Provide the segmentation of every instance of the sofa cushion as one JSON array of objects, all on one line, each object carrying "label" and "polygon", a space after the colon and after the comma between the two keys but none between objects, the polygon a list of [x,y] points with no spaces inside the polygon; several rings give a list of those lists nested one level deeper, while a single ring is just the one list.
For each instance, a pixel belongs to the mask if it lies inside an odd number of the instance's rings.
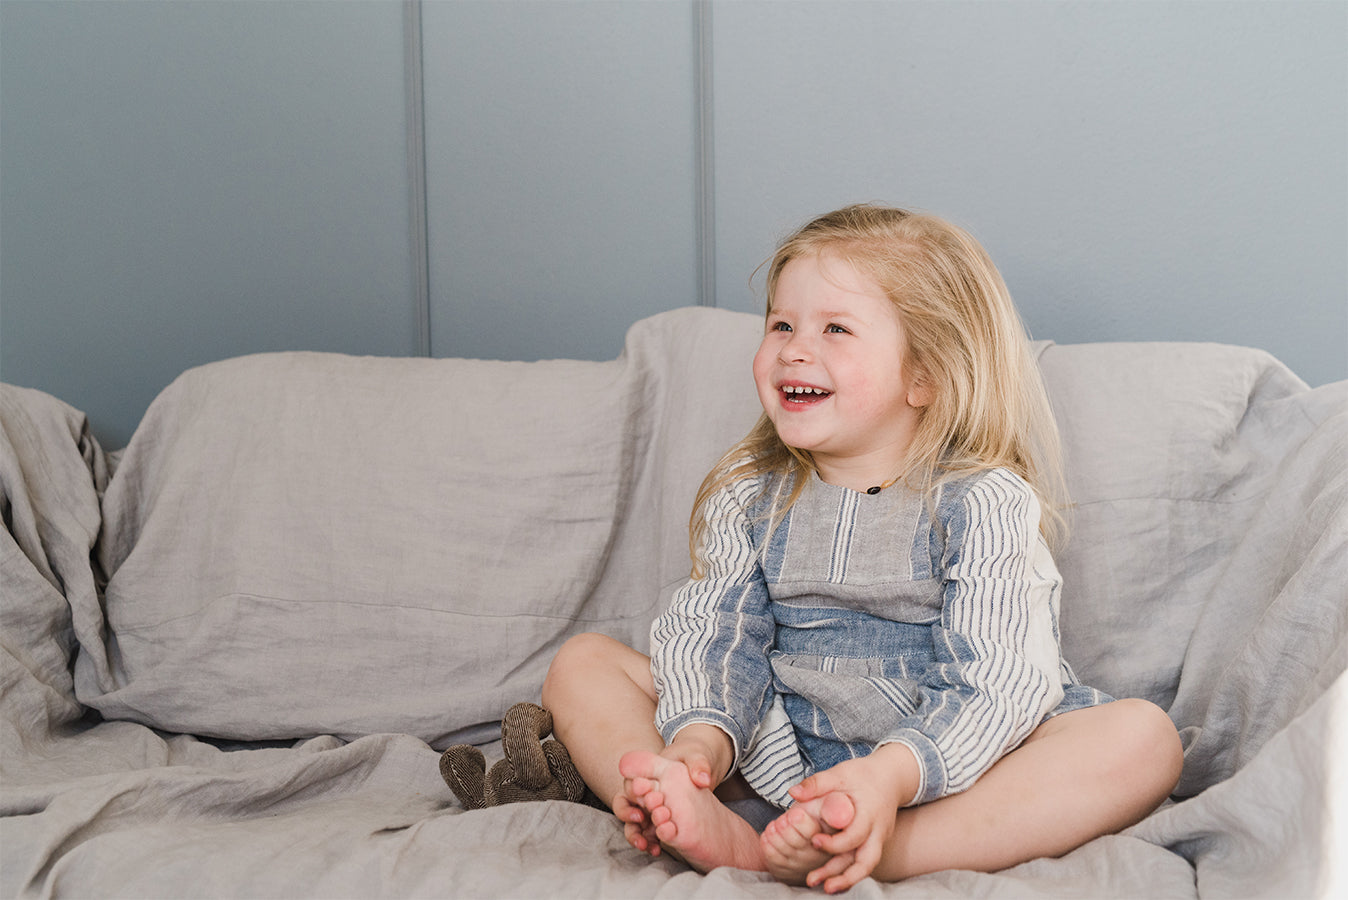
[{"label": "sofa cushion", "polygon": [[1118,696],[1147,697],[1169,711],[1184,739],[1187,760],[1177,794],[1188,797],[1226,778],[1254,756],[1268,739],[1310,706],[1345,668],[1348,570],[1348,381],[1311,390],[1283,365],[1263,351],[1215,344],[1110,343],[1053,346],[1040,358],[1063,434],[1069,489],[1074,502],[1071,539],[1057,557],[1064,579],[1061,622],[1063,651],[1083,680]]}]

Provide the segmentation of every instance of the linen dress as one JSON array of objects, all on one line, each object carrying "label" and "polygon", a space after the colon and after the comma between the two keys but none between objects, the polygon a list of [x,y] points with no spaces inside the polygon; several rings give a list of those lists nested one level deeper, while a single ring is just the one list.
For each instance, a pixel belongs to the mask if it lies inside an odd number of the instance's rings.
[{"label": "linen dress", "polygon": [[908,745],[919,762],[921,778],[914,805],[964,790],[1050,715],[1109,701],[1108,695],[1081,685],[1060,653],[1058,619],[1061,578],[1039,530],[1040,505],[1027,482],[1005,469],[992,469],[944,483],[930,502],[901,483],[871,495],[812,479],[794,506],[774,524],[770,511],[782,484],[766,477],[743,480],[719,492],[711,501],[704,578],[688,580],[652,627],[652,670],[659,698],[655,722],[666,742],[688,723],[701,722],[720,726],[734,742],[736,765],[757,793],[781,808],[793,802],[786,790],[808,775],[892,742]]}]

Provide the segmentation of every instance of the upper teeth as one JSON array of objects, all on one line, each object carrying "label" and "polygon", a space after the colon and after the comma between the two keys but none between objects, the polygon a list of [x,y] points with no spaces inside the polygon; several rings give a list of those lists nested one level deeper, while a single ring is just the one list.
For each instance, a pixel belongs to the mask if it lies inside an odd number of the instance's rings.
[{"label": "upper teeth", "polygon": [[783,389],[787,394],[803,394],[807,393],[820,394],[827,394],[829,392],[817,387],[797,386],[784,386]]}]

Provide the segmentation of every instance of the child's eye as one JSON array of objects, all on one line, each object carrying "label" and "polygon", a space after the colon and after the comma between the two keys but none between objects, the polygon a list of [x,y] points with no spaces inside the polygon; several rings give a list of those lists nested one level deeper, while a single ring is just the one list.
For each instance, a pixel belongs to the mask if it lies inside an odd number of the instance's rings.
[{"label": "child's eye", "polygon": [[793,330],[789,324],[783,321],[779,321],[773,323],[770,327],[770,331],[790,332]]},{"label": "child's eye", "polygon": [[835,324],[829,324],[826,328],[826,333],[840,334],[845,334],[850,333],[847,329],[842,326]]}]

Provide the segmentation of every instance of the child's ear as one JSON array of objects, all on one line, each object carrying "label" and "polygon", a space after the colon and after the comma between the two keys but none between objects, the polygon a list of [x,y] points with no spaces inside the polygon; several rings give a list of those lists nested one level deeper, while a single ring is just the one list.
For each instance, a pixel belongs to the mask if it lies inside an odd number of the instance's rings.
[{"label": "child's ear", "polygon": [[907,402],[910,407],[921,408],[929,406],[933,399],[933,392],[930,380],[924,371],[916,370],[913,374],[909,386],[907,397]]}]

